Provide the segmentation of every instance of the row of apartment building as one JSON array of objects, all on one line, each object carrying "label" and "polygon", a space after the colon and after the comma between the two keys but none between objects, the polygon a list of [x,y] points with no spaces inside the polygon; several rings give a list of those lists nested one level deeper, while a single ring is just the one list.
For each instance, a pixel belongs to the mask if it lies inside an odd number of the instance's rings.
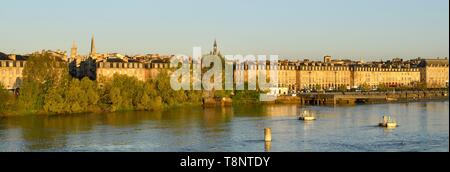
[{"label": "row of apartment building", "polygon": [[390,87],[410,87],[415,86],[420,83],[424,83],[429,88],[443,88],[448,86],[449,76],[449,68],[447,59],[422,59],[419,65],[413,67],[405,66],[400,67],[361,64],[336,64],[323,62],[323,63],[280,64],[278,71],[279,88],[288,88],[288,90],[300,90],[317,88],[318,87],[322,89],[336,89],[343,86],[348,89],[357,88],[363,85],[367,85],[372,88],[376,88],[380,85],[384,85]]},{"label": "row of apartment building", "polygon": [[[279,87],[285,90],[294,91],[319,87],[323,89],[336,89],[343,86],[350,88],[357,88],[364,84],[375,88],[380,85],[384,85],[392,87],[409,86],[413,86],[418,83],[424,83],[429,88],[443,88],[448,86],[449,76],[449,63],[448,59],[419,59],[416,65],[402,65],[366,63],[355,63],[331,61],[331,57],[326,56],[323,62],[311,62],[307,60],[299,62],[280,61],[277,68]],[[98,80],[105,80],[112,77],[115,74],[121,74],[131,76],[143,81],[147,79],[155,78],[161,70],[170,69],[170,64],[168,60],[154,60],[148,63],[133,62],[127,61],[106,61],[96,62],[96,74]],[[0,82],[8,89],[14,89],[19,88],[23,77],[22,72],[27,60],[21,57],[3,55],[0,59]],[[248,79],[248,73],[252,70],[257,70],[263,67],[250,64],[246,64],[244,68],[235,67],[235,75],[245,73],[245,78]],[[270,65],[264,68],[270,69]]]}]

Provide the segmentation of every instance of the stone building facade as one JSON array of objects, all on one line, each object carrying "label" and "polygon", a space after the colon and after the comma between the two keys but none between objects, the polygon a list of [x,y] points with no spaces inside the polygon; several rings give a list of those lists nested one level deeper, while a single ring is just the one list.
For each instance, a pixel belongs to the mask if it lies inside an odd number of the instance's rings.
[{"label": "stone building facade", "polygon": [[415,84],[420,82],[420,72],[418,68],[392,68],[376,67],[358,66],[354,66],[352,70],[352,81],[353,81],[352,85],[354,89],[363,85],[367,85],[372,88],[376,88],[380,85],[384,85],[390,87],[405,87],[403,86],[410,87]]},{"label": "stone building facade", "polygon": [[298,86],[298,68],[295,64],[287,62],[281,62],[278,66],[278,80],[279,84],[278,85],[279,88],[286,88],[289,90],[296,90]]},{"label": "stone building facade", "polygon": [[15,89],[19,88],[22,82],[23,78],[23,70],[26,63],[26,61],[24,60],[15,60],[12,59],[8,60],[0,60],[0,81],[6,89],[12,90]]},{"label": "stone building facade", "polygon": [[126,75],[130,77],[135,77],[141,81],[145,81],[149,79],[155,79],[159,74],[162,70],[171,68],[168,61],[156,60],[150,63],[130,62],[119,61],[113,62],[97,62],[97,78],[102,82],[113,77],[115,73],[116,74]]},{"label": "stone building facade", "polygon": [[[307,60],[295,63],[294,62],[280,61],[278,67],[278,86],[280,89],[288,89],[287,93],[294,93],[303,90],[336,90],[341,88],[352,89],[356,89],[365,86],[369,86],[372,90],[380,86],[393,87],[413,87],[420,83],[426,83],[428,88],[443,88],[448,86],[448,61],[424,60],[427,65],[419,66],[403,65],[381,64],[363,64],[343,62],[341,61],[333,62],[329,56],[325,56],[324,62],[312,62]],[[249,64],[244,67],[236,67],[235,76],[244,73],[246,82],[249,78],[249,73],[256,75],[258,70],[262,67]],[[269,78],[269,71],[266,76]],[[269,69],[268,65],[266,68]]]},{"label": "stone building facade", "polygon": [[352,86],[351,77],[351,72],[352,72],[350,67],[345,65],[337,65],[329,63],[317,63],[311,62],[313,63],[302,63],[298,68],[297,73],[298,79],[297,90],[311,89],[319,87],[321,89],[329,89],[331,88],[336,89],[342,86],[348,87]]},{"label": "stone building facade", "polygon": [[128,76],[137,78],[138,80],[145,81],[148,76],[148,72],[143,63],[135,63],[115,62],[98,62],[97,65],[97,78],[101,81],[111,78],[116,74],[126,75]]},{"label": "stone building facade", "polygon": [[422,83],[426,83],[427,88],[439,88],[448,87],[449,81],[449,62],[447,58],[444,59],[426,59],[422,60],[420,64],[419,64],[421,76],[420,75],[420,80]]}]

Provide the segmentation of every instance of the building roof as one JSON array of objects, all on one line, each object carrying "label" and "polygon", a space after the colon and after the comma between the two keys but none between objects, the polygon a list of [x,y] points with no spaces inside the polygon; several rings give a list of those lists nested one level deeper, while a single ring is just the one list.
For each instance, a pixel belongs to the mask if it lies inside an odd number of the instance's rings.
[{"label": "building roof", "polygon": [[[5,54],[1,52],[0,53],[0,60],[14,60],[10,58],[9,55]],[[22,61],[27,60],[28,56],[19,55],[15,55],[16,57],[16,61]]]},{"label": "building roof", "polygon": [[28,59],[28,56],[18,55],[16,55],[16,60],[19,61],[24,61]]},{"label": "building roof", "polygon": [[153,59],[149,61],[152,63],[170,63],[170,61],[165,59]]},{"label": "building roof", "polygon": [[431,66],[429,65],[436,66],[448,66],[449,64],[449,60],[447,59],[423,59],[419,65],[420,67]]},{"label": "building roof", "polygon": [[128,63],[140,63],[140,61],[135,59],[128,59]]},{"label": "building roof", "polygon": [[0,60],[9,60],[8,55],[4,54],[5,53],[0,52]]},{"label": "building roof", "polygon": [[125,62],[125,61],[119,58],[110,58],[106,59],[106,62]]}]

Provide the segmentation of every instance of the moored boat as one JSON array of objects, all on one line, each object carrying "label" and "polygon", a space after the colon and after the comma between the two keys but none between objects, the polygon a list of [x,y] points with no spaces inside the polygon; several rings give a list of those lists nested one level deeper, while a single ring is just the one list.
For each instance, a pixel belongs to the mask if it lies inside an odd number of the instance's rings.
[{"label": "moored boat", "polygon": [[303,111],[303,113],[299,115],[298,119],[300,120],[307,121],[311,121],[316,120],[316,119],[315,115],[310,111],[307,110]]},{"label": "moored boat", "polygon": [[398,101],[398,99],[396,98],[386,98],[386,101],[389,101],[387,102],[392,101]]},{"label": "moored boat", "polygon": [[390,128],[396,128],[397,126],[397,122],[389,116],[383,116],[382,120],[383,121],[379,123],[380,128],[381,127]]}]

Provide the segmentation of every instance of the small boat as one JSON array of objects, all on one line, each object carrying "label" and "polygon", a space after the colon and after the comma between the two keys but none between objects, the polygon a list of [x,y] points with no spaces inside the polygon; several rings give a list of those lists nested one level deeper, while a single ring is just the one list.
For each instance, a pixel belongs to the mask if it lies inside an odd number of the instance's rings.
[{"label": "small boat", "polygon": [[379,124],[380,127],[389,128],[396,128],[397,126],[397,122],[389,116],[383,116],[382,120]]},{"label": "small boat", "polygon": [[311,121],[316,120],[315,115],[310,111],[306,110],[297,118],[300,120],[307,121]]},{"label": "small boat", "polygon": [[386,101],[398,101],[398,99],[396,98],[386,98]]}]

